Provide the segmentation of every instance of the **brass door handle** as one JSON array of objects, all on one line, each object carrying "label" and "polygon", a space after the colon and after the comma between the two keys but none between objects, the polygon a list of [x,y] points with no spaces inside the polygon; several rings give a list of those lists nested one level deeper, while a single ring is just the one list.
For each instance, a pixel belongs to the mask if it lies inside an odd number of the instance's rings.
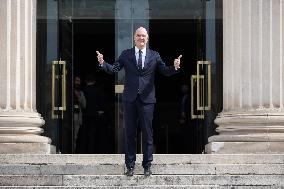
[{"label": "brass door handle", "polygon": [[62,111],[66,111],[66,73],[67,75],[66,66],[66,61],[59,61],[59,65],[62,65],[62,82],[61,80],[62,84]]},{"label": "brass door handle", "polygon": [[52,61],[52,101],[51,106],[52,104],[51,114],[51,118],[54,119],[58,118],[57,114],[56,116],[55,113],[55,78],[56,80],[55,75],[56,75],[55,73],[55,69],[56,61]]},{"label": "brass door handle", "polygon": [[[197,74],[191,76],[191,118],[194,119],[204,119],[204,111],[207,110],[211,110],[211,61],[197,61]],[[207,73],[206,77],[204,75],[200,73],[200,67],[206,66],[207,68]],[[205,78],[206,82],[207,96],[205,96]],[[196,102],[194,99],[194,93],[196,90]],[[195,109],[194,107],[196,107],[196,111]],[[197,114],[194,112],[198,112]],[[207,104],[204,103],[208,102],[207,103]]]},{"label": "brass door handle", "polygon": [[[66,73],[67,75],[66,66],[66,61],[52,61],[52,111],[51,115],[52,119],[58,119],[60,114],[62,114],[61,115],[61,118],[63,118],[63,111],[67,110],[66,109]],[[61,79],[61,103],[62,105],[58,107],[55,103],[56,103],[56,92],[55,88],[56,84],[56,78],[57,80]],[[56,67],[60,66],[60,65],[62,66],[62,70],[61,74],[56,74]],[[59,114],[60,113],[57,112],[62,112]]]},{"label": "brass door handle", "polygon": [[[194,108],[197,104],[194,99],[195,94],[193,93],[196,91],[198,91],[203,88],[199,86],[200,82],[204,87],[204,76],[202,75],[192,75],[191,78],[191,119],[204,119],[204,110],[199,110]],[[199,80],[199,82],[197,85],[197,80]],[[200,98],[197,99],[200,100]],[[197,96],[197,93],[196,94]]]},{"label": "brass door handle", "polygon": [[[201,76],[200,78],[200,66],[204,66],[203,65],[207,66],[207,105],[204,104],[204,83],[203,81],[203,88],[202,90],[203,93],[199,93],[202,92],[199,90],[197,90],[197,110],[211,110],[211,61],[197,61],[197,88],[199,85]],[[202,100],[198,99],[201,98],[202,98]]]}]

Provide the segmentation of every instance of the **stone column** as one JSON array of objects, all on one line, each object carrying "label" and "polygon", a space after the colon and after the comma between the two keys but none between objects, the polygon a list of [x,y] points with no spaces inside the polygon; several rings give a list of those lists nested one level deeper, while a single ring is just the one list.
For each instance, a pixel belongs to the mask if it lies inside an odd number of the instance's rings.
[{"label": "stone column", "polygon": [[36,24],[36,0],[3,0],[0,4],[0,90],[0,153],[50,153],[51,149],[50,143],[50,139],[39,135],[44,131],[41,127],[45,122],[36,110]]},{"label": "stone column", "polygon": [[206,153],[284,153],[284,110],[283,106],[284,98],[284,66],[283,62],[284,58],[284,0],[223,0],[223,47],[224,51],[223,58],[223,110],[218,116],[214,122],[219,126],[216,131],[220,134],[209,138],[209,143],[206,147]]}]

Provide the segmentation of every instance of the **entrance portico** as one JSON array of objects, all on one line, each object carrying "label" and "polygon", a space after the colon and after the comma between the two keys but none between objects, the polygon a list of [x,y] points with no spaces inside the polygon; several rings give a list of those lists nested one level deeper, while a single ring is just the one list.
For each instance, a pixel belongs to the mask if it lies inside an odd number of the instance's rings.
[{"label": "entrance portico", "polygon": [[[284,80],[283,71],[284,43],[283,34],[284,18],[283,20],[284,0],[275,1],[263,0],[258,1],[252,0],[224,0],[223,5],[224,47],[223,55],[224,59],[223,80],[223,110],[214,122],[219,125],[217,129],[218,135],[209,138],[209,143],[206,150],[207,153],[277,153],[284,152],[284,126],[283,94]],[[0,153],[50,153],[52,149],[49,138],[40,135],[43,131],[44,120],[36,110],[36,16],[36,0],[23,1],[19,0],[6,0],[1,3],[0,8],[0,78]]]}]

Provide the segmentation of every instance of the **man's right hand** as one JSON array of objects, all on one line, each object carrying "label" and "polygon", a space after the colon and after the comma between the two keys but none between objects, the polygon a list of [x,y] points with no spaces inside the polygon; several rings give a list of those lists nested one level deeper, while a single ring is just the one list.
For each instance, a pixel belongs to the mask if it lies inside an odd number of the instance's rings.
[{"label": "man's right hand", "polygon": [[102,65],[104,63],[103,56],[99,51],[96,51],[97,55],[97,58],[100,65]]}]

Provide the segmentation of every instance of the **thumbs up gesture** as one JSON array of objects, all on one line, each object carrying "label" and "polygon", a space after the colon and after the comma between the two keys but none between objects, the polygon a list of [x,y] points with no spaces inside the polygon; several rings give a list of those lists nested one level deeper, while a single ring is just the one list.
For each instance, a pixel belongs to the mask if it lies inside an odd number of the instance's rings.
[{"label": "thumbs up gesture", "polygon": [[96,51],[97,55],[97,58],[100,65],[102,65],[104,62],[103,55],[98,51]]},{"label": "thumbs up gesture", "polygon": [[180,59],[182,58],[182,55],[181,55],[176,59],[174,60],[174,64],[175,70],[178,70],[180,67],[180,61],[181,63]]}]

